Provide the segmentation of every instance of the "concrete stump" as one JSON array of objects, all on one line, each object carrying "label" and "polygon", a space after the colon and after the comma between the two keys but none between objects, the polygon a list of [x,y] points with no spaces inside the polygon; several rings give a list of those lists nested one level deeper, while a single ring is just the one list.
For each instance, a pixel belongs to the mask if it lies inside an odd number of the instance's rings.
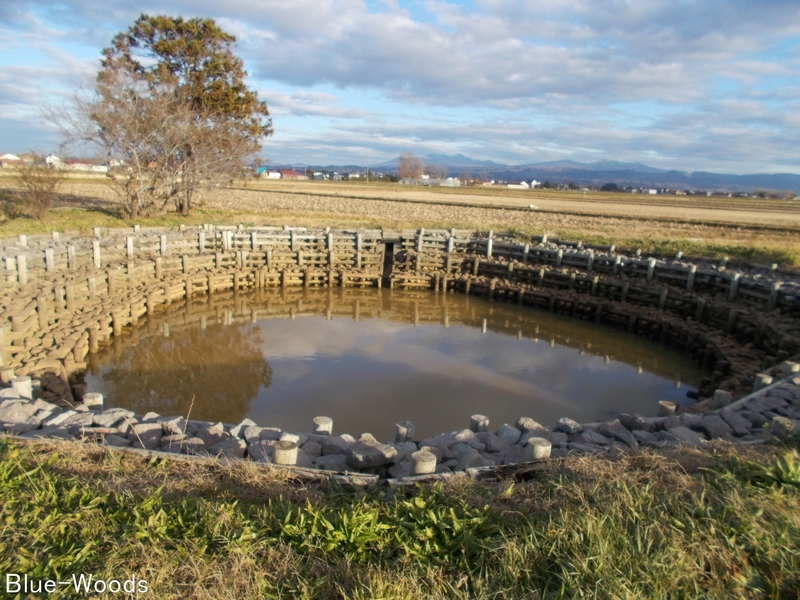
[{"label": "concrete stump", "polygon": [[424,450],[420,450],[411,454],[411,456],[414,462],[412,469],[412,474],[417,475],[435,473],[437,459],[433,453]]},{"label": "concrete stump", "polygon": [[313,419],[314,425],[314,433],[321,435],[331,435],[332,433],[333,420],[329,417],[322,416],[318,416]]},{"label": "concrete stump", "polygon": [[535,438],[529,438],[527,448],[528,458],[535,460],[549,458],[551,453],[552,444],[549,440],[542,438]]},{"label": "concrete stump", "polygon": [[21,396],[32,399],[32,382],[30,376],[20,376],[12,378],[11,382],[13,390]]},{"label": "concrete stump", "polygon": [[413,438],[415,431],[415,427],[413,423],[409,421],[401,421],[396,423],[396,431],[395,442],[399,443],[413,440]]},{"label": "concrete stump", "polygon": [[659,401],[659,405],[658,416],[663,417],[667,417],[671,416],[675,414],[677,409],[677,404],[670,401],[663,400]]},{"label": "concrete stump", "polygon": [[487,432],[489,427],[489,418],[483,415],[476,414],[471,416],[470,421],[470,430],[476,433],[483,432]]},{"label": "concrete stump", "polygon": [[296,442],[286,441],[278,441],[273,445],[275,453],[274,460],[275,464],[291,466],[296,464],[298,449]]},{"label": "concrete stump", "polygon": [[99,411],[103,410],[103,403],[104,401],[103,394],[97,393],[86,393],[83,397],[83,403],[86,408],[92,411]]}]

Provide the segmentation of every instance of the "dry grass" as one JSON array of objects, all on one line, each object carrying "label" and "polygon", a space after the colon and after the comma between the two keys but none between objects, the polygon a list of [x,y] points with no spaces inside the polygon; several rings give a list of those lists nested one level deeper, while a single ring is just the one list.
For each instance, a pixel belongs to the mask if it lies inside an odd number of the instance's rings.
[{"label": "dry grass", "polygon": [[517,472],[497,483],[477,484],[466,478],[452,478],[446,484],[395,492],[382,488],[362,492],[321,483],[301,485],[254,466],[148,460],[69,443],[22,445],[0,442],[0,570],[42,577],[92,573],[97,577],[143,576],[157,598],[796,598],[800,592],[800,494],[780,477],[769,487],[747,469],[767,469],[784,450],[776,446],[737,453],[722,444],[707,452],[686,450],[667,455],[644,454],[611,459],[589,457],[552,461]]}]

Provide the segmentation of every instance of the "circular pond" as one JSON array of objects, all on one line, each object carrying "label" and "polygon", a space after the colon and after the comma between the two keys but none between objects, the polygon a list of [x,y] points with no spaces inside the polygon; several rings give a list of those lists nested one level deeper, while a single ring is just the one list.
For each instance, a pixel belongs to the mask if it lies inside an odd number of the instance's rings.
[{"label": "circular pond", "polygon": [[372,433],[381,440],[393,438],[395,421],[414,421],[418,438],[468,426],[470,414],[486,414],[494,426],[526,416],[548,425],[564,415],[580,422],[612,419],[622,411],[654,416],[659,399],[685,403],[687,389],[696,387],[704,373],[687,357],[673,349],[612,329],[542,311],[455,294],[381,290],[284,288],[272,292],[216,294],[169,306],[167,310],[140,321],[129,334],[112,340],[100,353],[89,356],[88,390],[104,393],[107,407],[120,406],[142,413],[150,411],[202,420],[234,423],[248,417],[260,425],[298,431],[310,431],[313,417],[323,415],[334,418],[334,433]]}]

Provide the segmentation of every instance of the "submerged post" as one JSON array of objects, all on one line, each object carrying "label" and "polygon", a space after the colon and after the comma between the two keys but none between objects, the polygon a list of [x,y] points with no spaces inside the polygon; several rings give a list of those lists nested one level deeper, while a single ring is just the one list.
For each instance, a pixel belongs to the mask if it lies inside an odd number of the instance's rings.
[{"label": "submerged post", "polygon": [[396,429],[395,442],[397,443],[404,442],[412,440],[415,432],[415,427],[413,423],[409,421],[400,421],[396,423]]},{"label": "submerged post", "polygon": [[298,448],[296,443],[287,440],[276,441],[273,447],[275,452],[274,458],[275,464],[289,466],[296,465]]},{"label": "submerged post", "polygon": [[487,432],[489,425],[489,418],[483,415],[476,414],[471,416],[470,421],[470,430],[477,433],[480,432]]},{"label": "submerged post", "polygon": [[314,425],[314,433],[327,436],[331,435],[332,431],[333,421],[330,417],[322,416],[318,416],[313,419]]},{"label": "submerged post", "polygon": [[418,475],[434,473],[436,469],[436,455],[428,451],[422,450],[411,454],[414,464],[412,470],[413,475]]}]

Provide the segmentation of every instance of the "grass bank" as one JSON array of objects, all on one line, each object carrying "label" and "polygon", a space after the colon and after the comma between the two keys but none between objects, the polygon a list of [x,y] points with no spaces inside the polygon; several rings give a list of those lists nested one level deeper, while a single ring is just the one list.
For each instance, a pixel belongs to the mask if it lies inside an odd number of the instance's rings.
[{"label": "grass bank", "polygon": [[343,489],[329,484],[300,485],[251,464],[182,463],[108,453],[94,446],[60,443],[29,445],[0,440],[0,572],[64,580],[81,573],[107,580],[131,577],[146,580],[152,598],[797,598],[800,590],[800,467],[782,447],[750,449],[746,458],[721,445],[709,452],[685,450],[668,455],[645,454],[614,459],[585,457],[547,462],[515,478],[485,485],[456,477],[444,485],[424,486],[404,491]]}]

